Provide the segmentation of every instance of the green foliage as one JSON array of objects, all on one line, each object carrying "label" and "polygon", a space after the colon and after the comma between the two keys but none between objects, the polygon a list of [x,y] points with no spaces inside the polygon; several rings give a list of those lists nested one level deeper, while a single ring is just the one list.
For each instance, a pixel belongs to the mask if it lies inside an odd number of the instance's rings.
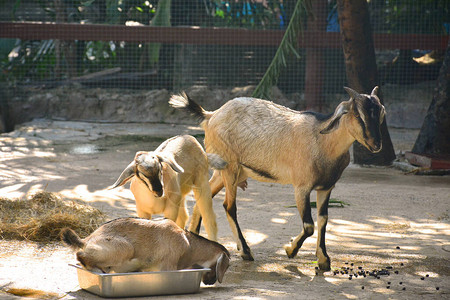
[{"label": "green foliage", "polygon": [[252,94],[253,97],[268,99],[270,99],[270,88],[276,85],[281,71],[287,67],[287,63],[289,56],[293,55],[300,59],[300,56],[295,49],[297,45],[299,34],[303,29],[303,21],[308,13],[311,11],[311,0],[298,0],[295,7],[288,26],[281,42],[276,52],[272,61],[264,75]]},{"label": "green foliage", "polygon": [[[54,71],[56,60],[55,44],[53,40],[33,41],[17,41],[17,44],[11,47],[11,41],[2,38],[1,42],[0,65],[3,70],[1,80],[15,81],[53,79],[56,75]],[[99,6],[100,1],[92,0],[73,0],[69,1],[61,0],[64,5],[63,14],[63,19],[68,22],[102,23],[117,24],[123,24],[127,21],[135,21],[144,24],[148,24],[155,14],[155,6],[158,1],[126,0],[106,0],[106,9],[102,10]],[[81,72],[87,73],[117,66],[119,55],[127,52],[120,50],[124,47],[120,43],[116,44],[112,42],[94,41],[87,42],[77,41],[77,47],[82,47],[81,55],[77,61],[83,65]],[[42,13],[56,22],[57,16],[57,9],[54,1],[37,0]],[[11,9],[11,19],[14,20],[19,9],[26,12],[25,1],[15,0],[14,4]],[[142,53],[138,44],[129,44],[129,47],[134,47],[138,53]],[[169,13],[162,14],[162,18],[170,19],[170,10]],[[0,0],[0,7],[7,5],[7,1]],[[63,59],[61,68],[69,63]],[[170,2],[170,0],[160,0],[159,3]],[[123,63],[126,67],[131,64]]]},{"label": "green foliage", "polygon": [[11,80],[21,80],[25,78],[42,79],[47,78],[52,76],[52,69],[47,66],[55,65],[54,46],[53,41],[49,40],[45,41],[20,41],[16,48],[15,46],[14,56],[11,60],[7,57],[2,58],[1,65],[3,70],[3,74]]},{"label": "green foliage", "polygon": [[280,18],[284,12],[282,1],[276,0],[269,0],[265,3],[239,0],[237,1],[220,1],[215,7],[213,11],[213,22],[214,26],[227,27],[251,28],[264,29],[276,29],[280,28]]},{"label": "green foliage", "polygon": [[[170,12],[171,0],[160,0],[158,4],[158,8],[151,22],[151,26],[164,26],[168,27],[171,26],[170,19]],[[161,45],[160,43],[149,43],[148,48],[149,62],[151,67],[155,66],[159,61]]]},{"label": "green foliage", "polygon": [[414,33],[445,34],[444,23],[450,23],[450,0],[422,0],[418,1],[402,0],[387,0],[385,1],[375,1],[371,6],[376,9],[381,9],[380,20],[383,24],[382,26],[385,31],[395,33]]},{"label": "green foliage", "polygon": [[[10,11],[11,20],[16,20],[16,12],[18,8],[19,8],[21,4],[21,0],[15,0],[13,3],[13,4]],[[5,8],[8,4],[11,5],[12,0],[0,0],[0,9],[4,10]]]},{"label": "green foliage", "polygon": [[90,70],[87,72],[94,72],[109,68],[114,68],[117,64],[117,57],[116,44],[112,42],[94,41],[88,41],[85,46],[86,54],[83,60],[84,65],[86,70]]}]

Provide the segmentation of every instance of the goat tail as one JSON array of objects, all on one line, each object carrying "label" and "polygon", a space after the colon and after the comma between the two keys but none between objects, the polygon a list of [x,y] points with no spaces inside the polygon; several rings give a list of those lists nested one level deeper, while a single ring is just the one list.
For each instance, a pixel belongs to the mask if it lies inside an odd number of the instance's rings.
[{"label": "goat tail", "polygon": [[228,163],[219,156],[219,155],[211,153],[206,153],[210,167],[217,170],[224,170]]},{"label": "goat tail", "polygon": [[84,248],[85,244],[81,238],[79,237],[75,231],[69,228],[65,228],[61,230],[61,234],[60,234],[62,242],[69,246],[74,250],[80,249]]},{"label": "goat tail", "polygon": [[192,100],[185,92],[182,92],[178,95],[174,95],[170,98],[169,103],[173,108],[180,109],[184,110],[190,113],[196,117],[201,121],[203,121],[207,119],[209,119],[212,114],[212,112],[207,111],[203,109],[200,105]]}]

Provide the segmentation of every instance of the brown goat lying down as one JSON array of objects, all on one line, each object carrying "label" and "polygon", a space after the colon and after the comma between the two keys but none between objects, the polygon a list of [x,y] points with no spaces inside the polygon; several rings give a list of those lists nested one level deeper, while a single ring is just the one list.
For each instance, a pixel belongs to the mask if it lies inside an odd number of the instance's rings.
[{"label": "brown goat lying down", "polygon": [[207,239],[179,227],[172,221],[168,219],[158,220],[152,220],[136,218],[121,218],[105,223],[85,239],[81,239],[72,229],[66,228],[61,231],[61,238],[64,243],[78,251],[76,255],[78,260],[84,268],[91,271],[105,273],[121,273],[141,271],[163,271],[198,268],[210,268],[211,270],[203,275],[202,281],[206,284],[214,284],[217,280],[221,283],[224,275],[229,265],[230,255],[226,248],[216,242]]}]

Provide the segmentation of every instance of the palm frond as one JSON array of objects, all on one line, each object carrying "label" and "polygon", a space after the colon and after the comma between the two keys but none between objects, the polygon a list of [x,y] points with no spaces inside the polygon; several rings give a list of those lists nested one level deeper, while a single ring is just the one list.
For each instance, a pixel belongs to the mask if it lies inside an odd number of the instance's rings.
[{"label": "palm frond", "polygon": [[[163,26],[170,27],[171,25],[170,18],[170,14],[171,0],[160,0],[154,17],[151,22],[151,26]],[[150,65],[152,66],[158,63],[159,59],[161,44],[159,43],[150,43],[148,49]]]},{"label": "palm frond", "polygon": [[276,85],[280,74],[283,69],[286,68],[289,56],[293,55],[297,58],[301,57],[299,53],[295,50],[297,43],[299,34],[303,31],[303,19],[306,14],[310,14],[311,10],[311,0],[298,0],[293,12],[289,23],[282,40],[270,64],[263,77],[255,89],[252,94],[253,97],[270,99],[270,91],[271,87]]}]

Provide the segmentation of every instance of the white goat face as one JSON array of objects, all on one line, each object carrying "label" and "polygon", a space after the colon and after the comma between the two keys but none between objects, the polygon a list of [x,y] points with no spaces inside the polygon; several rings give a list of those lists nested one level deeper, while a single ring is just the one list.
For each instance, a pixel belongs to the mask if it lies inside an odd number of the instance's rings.
[{"label": "white goat face", "polygon": [[133,178],[135,176],[144,183],[151,192],[157,197],[163,197],[163,179],[162,172],[163,168],[162,163],[165,163],[178,173],[183,173],[184,169],[179,165],[171,155],[164,155],[160,153],[140,151],[135,154],[135,159],[124,169],[119,177],[116,181],[110,188],[115,188],[123,185]]},{"label": "white goat face", "polygon": [[135,176],[144,183],[151,192],[157,197],[163,197],[162,169],[162,167],[160,158],[152,152],[147,152],[141,151],[136,153],[135,160],[136,167],[135,172]]}]

